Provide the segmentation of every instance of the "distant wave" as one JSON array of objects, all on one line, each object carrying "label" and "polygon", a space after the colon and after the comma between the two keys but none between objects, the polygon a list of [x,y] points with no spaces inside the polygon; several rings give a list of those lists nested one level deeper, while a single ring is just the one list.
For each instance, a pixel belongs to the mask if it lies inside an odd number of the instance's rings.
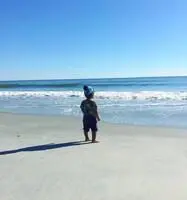
[{"label": "distant wave", "polygon": [[106,83],[106,84],[104,83],[100,83],[90,84],[92,86],[98,86],[100,87],[109,86],[116,87],[114,86],[118,87],[120,86],[125,87],[138,87],[136,86],[140,87],[153,86],[165,86],[168,84],[164,83],[147,83],[149,82],[142,83],[134,82],[132,83]]},{"label": "distant wave", "polygon": [[[152,91],[144,91],[140,92],[97,92],[95,96],[96,99],[100,99],[119,100],[147,100],[151,101],[160,100],[180,100],[187,101],[187,92],[166,92],[162,91],[158,92]],[[13,97],[28,98],[32,97],[49,98],[57,97],[66,98],[83,98],[83,93],[79,91],[1,91],[0,94],[0,98],[3,97]]]},{"label": "distant wave", "polygon": [[12,89],[10,88],[60,88],[71,87],[75,87],[79,85],[79,83],[73,83],[61,84],[63,83],[57,84],[34,84],[36,83],[30,84],[24,84],[14,83],[10,83],[8,84],[0,84],[0,88],[4,89],[8,88]]},{"label": "distant wave", "polygon": [[108,87],[124,87],[122,88],[131,87],[143,87],[145,88],[150,86],[153,87],[157,87],[161,88],[164,86],[171,88],[174,87],[185,87],[187,83],[187,77],[148,77],[146,78],[123,78],[117,79],[119,78],[99,79],[84,79],[60,80],[36,80],[14,81],[0,81],[0,89],[7,89],[12,88],[14,89],[19,88],[17,89],[24,88],[22,89],[29,88],[74,88],[72,87],[80,88],[85,84],[91,85],[97,88],[99,87],[103,88]]},{"label": "distant wave", "polygon": [[[27,83],[21,82],[23,83],[0,83],[0,89],[8,89],[15,88],[13,89],[20,88],[66,88],[81,87],[85,84],[88,84],[86,83],[79,82],[73,83],[35,83]],[[87,83],[90,85],[96,87],[109,87],[107,86],[114,87],[139,87],[156,86],[166,86],[167,84],[168,83],[163,83],[139,82],[115,82],[99,83],[95,82],[97,83]]]}]

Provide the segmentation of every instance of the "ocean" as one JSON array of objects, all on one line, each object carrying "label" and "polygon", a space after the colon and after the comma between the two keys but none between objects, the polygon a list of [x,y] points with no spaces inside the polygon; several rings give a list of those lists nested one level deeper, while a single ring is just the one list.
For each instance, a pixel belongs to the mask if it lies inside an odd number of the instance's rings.
[{"label": "ocean", "polygon": [[145,125],[187,128],[187,77],[147,77],[143,78],[128,78],[92,79],[66,80],[48,80],[26,81],[0,81],[0,112],[6,112],[28,114],[51,115],[57,115],[82,116],[79,106],[84,97],[82,88],[84,84],[94,86],[95,92],[95,101],[97,102],[100,114],[103,121],[115,123],[137,125]]}]

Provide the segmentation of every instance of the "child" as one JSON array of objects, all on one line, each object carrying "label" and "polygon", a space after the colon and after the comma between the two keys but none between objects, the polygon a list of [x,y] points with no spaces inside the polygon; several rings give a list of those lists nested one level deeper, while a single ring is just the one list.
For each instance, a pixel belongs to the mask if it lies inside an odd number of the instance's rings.
[{"label": "child", "polygon": [[96,103],[92,100],[94,97],[94,90],[93,88],[88,86],[84,86],[83,88],[84,90],[84,94],[86,98],[87,99],[83,100],[80,107],[82,111],[83,115],[83,127],[84,131],[85,141],[89,141],[88,133],[91,128],[92,134],[92,143],[97,143],[96,138],[96,133],[98,129],[97,128],[97,121],[100,121],[100,118],[98,114],[97,107]]}]

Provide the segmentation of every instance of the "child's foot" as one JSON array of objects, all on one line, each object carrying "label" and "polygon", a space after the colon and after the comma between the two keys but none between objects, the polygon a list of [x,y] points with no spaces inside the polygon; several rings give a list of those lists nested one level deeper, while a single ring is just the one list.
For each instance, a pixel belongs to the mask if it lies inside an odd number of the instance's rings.
[{"label": "child's foot", "polygon": [[87,138],[86,137],[85,142],[90,141],[90,140],[91,139]]},{"label": "child's foot", "polygon": [[92,139],[92,143],[99,143],[99,141],[93,140]]}]

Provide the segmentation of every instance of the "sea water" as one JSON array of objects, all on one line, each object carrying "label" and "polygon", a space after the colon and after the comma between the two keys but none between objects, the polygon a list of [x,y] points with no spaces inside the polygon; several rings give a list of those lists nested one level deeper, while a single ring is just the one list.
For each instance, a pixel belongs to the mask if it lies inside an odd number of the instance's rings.
[{"label": "sea water", "polygon": [[86,84],[94,87],[95,91],[95,98],[102,120],[108,122],[125,124],[140,125],[167,126],[187,128],[187,77],[147,77],[149,78],[144,78],[96,79],[63,80],[48,80],[26,81],[8,81],[0,82],[0,111],[5,112],[47,115],[59,115],[80,116],[81,118],[80,104],[84,97],[82,87]]}]

